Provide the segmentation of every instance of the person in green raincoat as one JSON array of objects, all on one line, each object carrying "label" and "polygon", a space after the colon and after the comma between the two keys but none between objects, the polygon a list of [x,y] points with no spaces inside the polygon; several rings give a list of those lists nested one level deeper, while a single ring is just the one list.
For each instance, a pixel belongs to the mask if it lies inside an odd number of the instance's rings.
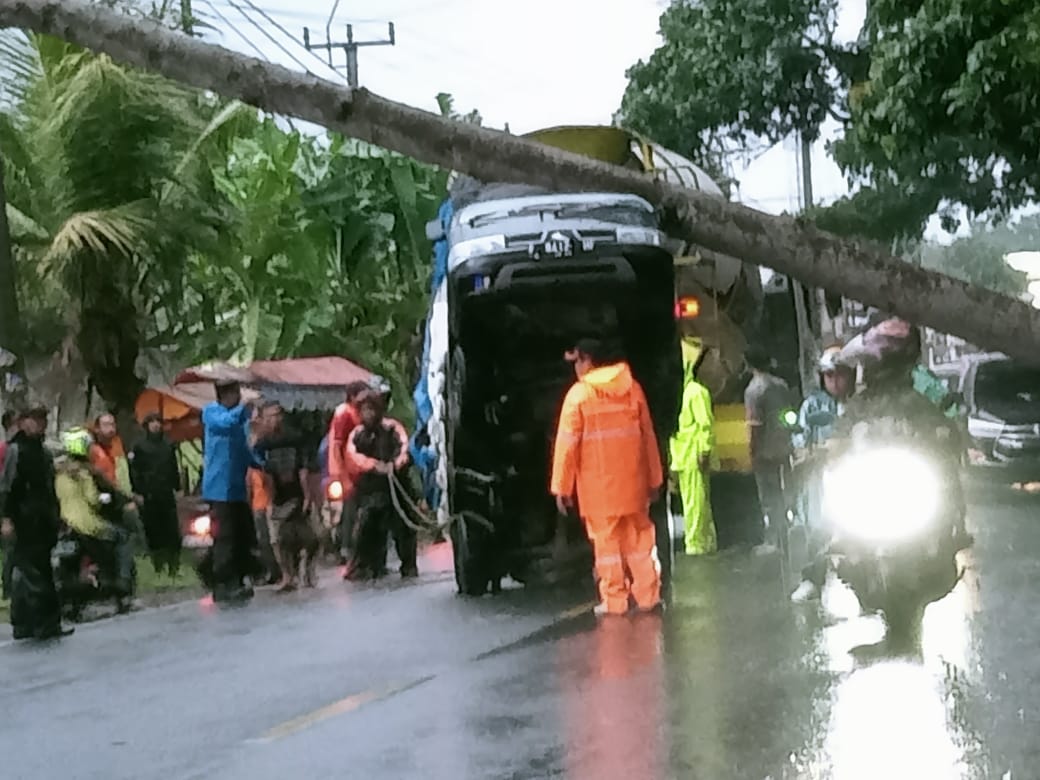
[{"label": "person in green raincoat", "polygon": [[684,374],[684,389],[677,430],[670,443],[671,469],[677,476],[683,505],[685,524],[685,552],[691,555],[714,553],[717,549],[717,539],[710,501],[709,483],[714,449],[714,419],[710,391],[695,378],[706,351],[698,338],[685,338],[682,343]]}]

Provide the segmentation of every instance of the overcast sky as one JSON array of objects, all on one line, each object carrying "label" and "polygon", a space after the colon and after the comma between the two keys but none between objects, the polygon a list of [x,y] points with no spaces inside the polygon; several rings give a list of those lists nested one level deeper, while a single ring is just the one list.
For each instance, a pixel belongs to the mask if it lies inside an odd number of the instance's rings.
[{"label": "overcast sky", "polygon": [[[343,41],[346,23],[352,23],[357,40],[379,40],[387,37],[387,21],[396,23],[396,46],[372,46],[359,51],[360,84],[386,97],[434,111],[437,92],[451,92],[460,111],[479,109],[488,126],[501,128],[506,122],[515,133],[561,124],[608,124],[626,86],[625,70],[637,60],[648,57],[659,44],[658,17],[666,4],[660,0],[526,0],[522,3],[500,0],[341,0],[333,22],[332,38]],[[338,77],[313,54],[308,54],[301,45],[304,26],[310,26],[312,41],[325,41],[325,26],[336,0],[193,0],[198,15],[211,18],[219,29],[210,36],[227,46],[299,69],[304,65],[317,74]],[[739,173],[739,200],[762,210],[777,213],[798,208],[798,171],[793,138],[763,155]],[[842,176],[819,143],[813,155],[816,202],[828,202],[848,191]],[[865,0],[844,0],[838,34],[843,39],[854,39],[863,21]],[[343,51],[334,53],[334,63],[343,65]],[[271,20],[286,28],[282,33]]]}]

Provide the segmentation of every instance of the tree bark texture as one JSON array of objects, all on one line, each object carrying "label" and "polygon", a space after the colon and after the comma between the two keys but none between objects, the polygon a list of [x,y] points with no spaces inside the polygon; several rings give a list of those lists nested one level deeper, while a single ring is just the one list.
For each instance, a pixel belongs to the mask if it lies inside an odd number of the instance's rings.
[{"label": "tree bark texture", "polygon": [[0,0],[0,26],[23,28],[55,36],[105,54],[122,63],[156,71],[176,81],[241,100],[266,111],[307,120],[429,163],[469,174],[482,180],[525,183],[565,191],[629,192],[643,196],[662,210],[666,225],[676,237],[717,252],[774,269],[807,284],[898,314],[916,323],[962,337],[972,343],[1040,364],[1040,313],[1024,303],[900,261],[879,246],[829,234],[800,218],[770,215],[708,195],[657,182],[641,174],[479,126],[449,120],[359,89],[348,88],[170,31],[155,24],[73,0]]}]

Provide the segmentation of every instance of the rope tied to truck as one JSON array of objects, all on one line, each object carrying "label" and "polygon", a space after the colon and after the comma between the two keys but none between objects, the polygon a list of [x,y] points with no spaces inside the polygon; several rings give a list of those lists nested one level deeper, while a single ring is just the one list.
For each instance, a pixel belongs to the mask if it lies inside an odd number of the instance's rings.
[{"label": "rope tied to truck", "polygon": [[[449,515],[447,522],[441,524],[426,510],[415,502],[404,487],[396,473],[391,472],[388,476],[391,500],[395,510],[406,526],[416,533],[425,532],[438,536],[447,533],[453,522],[471,520],[484,527],[494,534],[495,528],[491,522],[477,513],[467,510]],[[416,521],[410,517],[406,507],[415,515]],[[472,474],[489,479],[494,479],[476,473]]]}]

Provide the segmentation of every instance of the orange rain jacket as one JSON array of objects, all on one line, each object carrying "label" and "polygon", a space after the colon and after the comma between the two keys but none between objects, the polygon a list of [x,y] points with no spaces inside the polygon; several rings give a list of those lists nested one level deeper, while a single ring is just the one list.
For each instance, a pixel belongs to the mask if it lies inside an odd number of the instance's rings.
[{"label": "orange rain jacket", "polygon": [[647,513],[650,492],[663,484],[663,475],[658,443],[644,392],[633,376],[627,363],[619,363],[590,370],[570,389],[565,398],[556,437],[550,491],[557,496],[577,496],[580,514],[587,518],[612,517]]},{"label": "orange rain jacket", "polygon": [[115,488],[119,485],[116,459],[118,455],[114,443],[107,446],[95,442],[89,449],[89,459],[92,466]]}]

